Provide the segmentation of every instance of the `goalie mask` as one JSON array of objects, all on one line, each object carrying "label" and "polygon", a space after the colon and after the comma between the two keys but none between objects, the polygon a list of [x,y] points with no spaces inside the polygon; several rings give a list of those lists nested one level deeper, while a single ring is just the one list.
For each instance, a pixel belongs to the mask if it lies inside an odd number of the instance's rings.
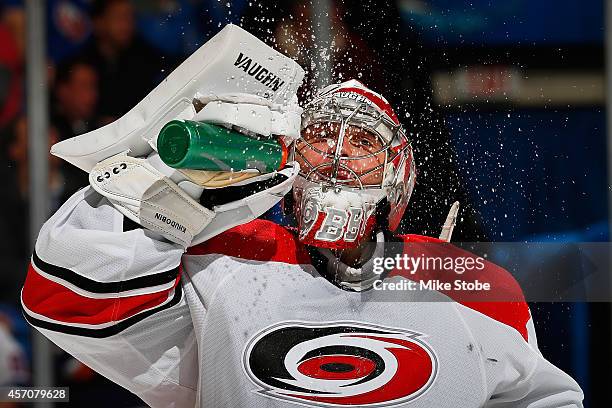
[{"label": "goalie mask", "polygon": [[415,181],[415,171],[412,150],[404,131],[389,103],[380,95],[370,90],[355,80],[325,87],[305,108],[302,121],[301,138],[294,144],[293,155],[302,168],[294,184],[293,192],[300,240],[306,244],[335,249],[342,249],[355,247],[370,237],[377,223],[377,214],[386,215],[388,229],[393,231],[397,228],[408,203]]}]

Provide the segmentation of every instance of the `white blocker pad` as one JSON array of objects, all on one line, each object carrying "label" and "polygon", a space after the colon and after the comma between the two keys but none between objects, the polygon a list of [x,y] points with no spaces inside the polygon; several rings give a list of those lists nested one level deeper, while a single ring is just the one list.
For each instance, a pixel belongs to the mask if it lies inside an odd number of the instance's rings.
[{"label": "white blocker pad", "polygon": [[208,202],[208,209],[197,201],[201,194],[209,194],[210,190],[200,188],[196,191],[178,186],[185,182],[175,170],[163,165],[161,170],[155,167],[160,163],[155,153],[148,159],[130,157],[124,153],[110,157],[96,164],[89,176],[90,183],[94,190],[107,198],[123,214],[135,222],[151,230],[159,233],[169,240],[186,247],[202,242],[234,226],[248,222],[260,216],[277,203],[289,192],[299,172],[298,162],[290,162],[280,171],[259,176],[249,180],[236,183],[231,187],[231,191],[223,189],[232,199],[216,203]]},{"label": "white blocker pad", "polygon": [[304,75],[304,70],[294,61],[278,52],[238,26],[229,24],[189,57],[130,111],[117,120],[103,127],[58,143],[52,147],[51,153],[88,172],[100,161],[122,152],[129,151],[130,156],[146,156],[153,151],[154,142],[163,125],[174,119],[192,119],[196,113],[193,103],[194,98],[207,98],[214,100],[216,95],[233,94],[249,94],[266,99],[271,104],[291,104]]}]

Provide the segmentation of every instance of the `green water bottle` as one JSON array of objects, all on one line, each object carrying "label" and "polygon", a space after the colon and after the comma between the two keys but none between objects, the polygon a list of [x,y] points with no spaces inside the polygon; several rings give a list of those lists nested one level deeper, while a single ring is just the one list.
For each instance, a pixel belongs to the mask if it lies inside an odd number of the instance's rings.
[{"label": "green water bottle", "polygon": [[254,168],[262,173],[269,173],[281,168],[286,164],[288,152],[285,144],[281,140],[259,137],[251,137],[227,128],[206,123],[186,120],[174,120],[169,122],[161,129],[157,141],[158,152],[164,163],[173,168],[215,171],[241,171]]}]

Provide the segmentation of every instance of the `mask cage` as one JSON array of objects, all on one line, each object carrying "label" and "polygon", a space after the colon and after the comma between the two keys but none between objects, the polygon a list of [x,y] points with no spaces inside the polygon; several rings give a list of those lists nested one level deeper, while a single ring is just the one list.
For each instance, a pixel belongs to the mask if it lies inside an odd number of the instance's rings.
[{"label": "mask cage", "polygon": [[[399,163],[395,164],[395,169],[401,169],[407,158],[405,153],[411,146],[402,126],[394,122],[386,115],[365,102],[347,98],[338,98],[333,95],[316,99],[306,106],[303,116],[302,131],[311,125],[333,123],[340,125],[340,129],[335,144],[336,151],[332,153],[323,151],[314,146],[302,137],[293,146],[292,154],[295,159],[296,154],[308,165],[308,169],[302,169],[299,174],[310,182],[315,175],[318,183],[331,188],[344,188],[361,190],[370,189],[380,189],[395,185],[399,173],[395,173],[392,179],[388,180],[388,164],[396,160],[400,156]],[[340,155],[346,132],[349,125],[357,127],[376,136],[383,146],[376,151],[361,155],[349,157],[344,157]],[[384,161],[378,165],[360,174],[349,167],[344,163],[376,156],[385,153]],[[315,166],[302,153],[305,148],[313,151],[322,157],[332,160]],[[366,184],[361,180],[366,176],[382,169],[381,183]],[[347,179],[337,179],[338,170],[342,170],[352,175]],[[323,173],[321,169],[331,167],[331,175]],[[358,186],[351,186],[355,181]],[[301,148],[296,148],[299,143]]]}]

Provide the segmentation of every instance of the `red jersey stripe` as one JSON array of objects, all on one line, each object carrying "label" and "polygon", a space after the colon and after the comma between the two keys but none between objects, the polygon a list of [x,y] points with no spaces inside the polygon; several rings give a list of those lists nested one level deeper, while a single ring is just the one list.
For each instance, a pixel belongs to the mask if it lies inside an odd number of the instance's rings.
[{"label": "red jersey stripe", "polygon": [[156,293],[117,298],[97,299],[86,297],[76,293],[65,287],[42,276],[30,264],[22,295],[23,303],[30,311],[62,323],[69,323],[97,325],[112,323],[126,319],[146,310],[158,306],[168,300],[169,296],[178,283],[180,278],[176,280],[175,285],[171,289]]}]

